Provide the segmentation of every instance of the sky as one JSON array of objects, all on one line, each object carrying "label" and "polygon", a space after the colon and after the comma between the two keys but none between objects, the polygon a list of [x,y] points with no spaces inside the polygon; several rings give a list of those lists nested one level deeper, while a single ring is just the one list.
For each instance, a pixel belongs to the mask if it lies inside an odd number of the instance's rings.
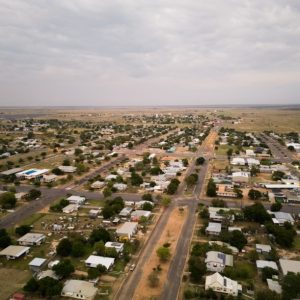
[{"label": "sky", "polygon": [[152,106],[175,105],[252,105],[267,104],[271,105],[292,104],[300,104],[300,0],[127,0],[0,0],[0,106],[118,106],[135,105]]}]

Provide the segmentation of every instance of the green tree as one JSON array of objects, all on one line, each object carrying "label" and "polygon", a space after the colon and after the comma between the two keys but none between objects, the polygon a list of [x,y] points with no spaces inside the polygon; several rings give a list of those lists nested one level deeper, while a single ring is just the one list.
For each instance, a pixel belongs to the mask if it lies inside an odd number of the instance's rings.
[{"label": "green tree", "polygon": [[277,212],[281,210],[282,206],[283,205],[279,202],[277,200],[274,204],[273,202],[271,206],[271,211],[273,212]]},{"label": "green tree", "polygon": [[104,256],[105,256],[105,243],[101,240],[97,242],[94,245],[94,251],[98,252],[97,253],[97,255]]},{"label": "green tree", "polygon": [[106,198],[111,196],[112,194],[111,188],[110,190],[107,186],[105,189],[104,187],[103,194],[105,198]]},{"label": "green tree", "polygon": [[171,198],[167,196],[163,196],[161,200],[161,205],[165,207],[168,207],[169,206],[171,202]]},{"label": "green tree", "polygon": [[262,276],[262,279],[265,283],[269,277],[269,279],[271,279],[273,275],[278,275],[278,271],[273,269],[273,268],[268,267],[264,267],[261,272]]},{"label": "green tree", "polygon": [[41,296],[45,298],[51,298],[51,297],[60,295],[63,287],[63,284],[57,280],[54,279],[50,277],[45,277],[38,282],[39,286],[39,287],[38,291]]},{"label": "green tree", "polygon": [[85,253],[85,247],[84,243],[80,240],[77,240],[73,242],[72,247],[71,256],[76,257],[82,257]]},{"label": "green tree", "polygon": [[200,282],[202,278],[202,276],[204,276],[206,272],[206,265],[203,260],[199,257],[195,256],[191,256],[188,263],[189,267],[189,270],[191,274],[190,276],[191,276],[192,281],[196,282]]},{"label": "green tree", "polygon": [[75,269],[73,265],[69,259],[66,259],[61,261],[52,268],[55,272],[57,276],[64,278],[68,277],[69,275],[75,271]]},{"label": "green tree", "polygon": [[7,229],[2,228],[1,230],[0,228],[0,248],[5,248],[11,244],[11,239],[6,230]]},{"label": "green tree", "polygon": [[258,200],[262,197],[262,193],[258,190],[252,189],[250,189],[248,193],[248,197],[252,200]]},{"label": "green tree", "polygon": [[282,295],[282,299],[285,300],[295,299],[299,297],[300,295],[300,273],[294,274],[296,273],[288,273],[288,274],[284,276],[282,284],[282,291],[283,291]]},{"label": "green tree", "polygon": [[153,205],[151,203],[147,202],[145,202],[142,207],[143,210],[152,211],[153,209]]},{"label": "green tree", "polygon": [[131,184],[134,186],[140,186],[143,182],[143,178],[138,174],[134,172],[132,173],[131,174]]},{"label": "green tree", "polygon": [[6,192],[0,195],[0,202],[1,208],[6,209],[10,209],[15,207],[16,203],[16,198],[14,194],[15,193],[8,192]]},{"label": "green tree", "polygon": [[285,175],[285,173],[281,171],[274,171],[272,175],[272,180],[277,181],[282,179]]},{"label": "green tree", "polygon": [[33,277],[31,278],[30,278],[28,282],[27,282],[23,288],[24,291],[26,292],[33,293],[37,291],[38,291],[39,287],[39,284],[37,280]]},{"label": "green tree", "polygon": [[218,194],[216,192],[217,190],[216,185],[212,178],[210,179],[209,179],[207,187],[206,195],[209,197],[214,197]]},{"label": "green tree", "polygon": [[22,236],[30,232],[32,228],[31,226],[27,225],[22,225],[20,226],[15,229],[15,233],[20,236]]},{"label": "green tree", "polygon": [[230,237],[229,243],[233,246],[237,248],[241,251],[247,243],[247,239],[246,238],[242,232],[238,230],[235,230],[231,232]]},{"label": "green tree", "polygon": [[25,199],[29,201],[34,200],[41,196],[41,191],[40,191],[36,189],[31,189],[27,194],[25,197],[27,198]]},{"label": "green tree", "polygon": [[151,201],[152,202],[153,201],[152,196],[152,194],[148,193],[144,194],[143,193],[142,199],[147,201]]},{"label": "green tree", "polygon": [[267,212],[262,204],[258,202],[250,206],[245,207],[243,210],[244,216],[245,219],[249,221],[253,221],[263,224],[261,223],[266,223],[264,222],[271,220],[271,218],[269,214]]},{"label": "green tree", "polygon": [[205,161],[205,158],[203,157],[198,157],[196,160],[196,165],[203,165]]},{"label": "green tree", "polygon": [[111,241],[111,237],[109,232],[104,228],[100,227],[102,228],[96,229],[94,229],[91,234],[89,238],[89,241],[93,246],[95,242],[102,241],[105,243],[109,241]]},{"label": "green tree", "polygon": [[63,257],[69,256],[71,254],[72,248],[72,242],[67,238],[63,238],[59,243],[56,249],[57,254]]},{"label": "green tree", "polygon": [[163,247],[159,247],[156,252],[158,257],[159,257],[161,261],[167,261],[169,260],[171,256],[170,249],[166,247],[162,246]]}]

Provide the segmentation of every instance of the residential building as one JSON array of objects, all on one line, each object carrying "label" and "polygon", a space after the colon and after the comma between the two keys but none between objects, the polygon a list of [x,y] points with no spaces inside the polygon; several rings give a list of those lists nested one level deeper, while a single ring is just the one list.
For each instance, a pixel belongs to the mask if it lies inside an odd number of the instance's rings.
[{"label": "residential building", "polygon": [[131,207],[125,207],[120,211],[119,216],[122,217],[129,217],[129,216],[133,210],[133,208]]},{"label": "residential building", "polygon": [[216,292],[222,293],[234,296],[236,296],[242,291],[242,287],[241,286],[237,281],[231,280],[231,279],[221,275],[217,272],[209,276],[206,276],[205,285],[205,290],[207,290],[211,289]]},{"label": "residential building", "polygon": [[42,244],[42,243],[46,238],[47,237],[43,234],[35,233],[28,233],[26,234],[17,240],[19,245],[26,246],[36,246]]},{"label": "residential building", "polygon": [[138,227],[138,223],[136,222],[126,222],[120,226],[116,231],[116,233],[120,240],[121,239],[131,239],[131,237],[135,234],[136,234]]},{"label": "residential building", "polygon": [[219,272],[223,272],[226,266],[233,266],[233,257],[232,255],[228,255],[221,252],[215,251],[208,251],[206,254],[206,260],[205,258],[206,267],[208,271]]},{"label": "residential building", "polygon": [[79,205],[75,204],[70,204],[66,206],[62,209],[62,212],[68,214],[72,213],[76,211],[78,211],[79,207]]},{"label": "residential building", "polygon": [[43,182],[47,183],[51,183],[56,181],[57,180],[57,176],[55,174],[45,175],[47,174],[43,175]]},{"label": "residential building", "polygon": [[67,173],[72,173],[76,172],[77,168],[78,167],[70,166],[59,166],[58,169],[60,169],[62,172]]},{"label": "residential building", "polygon": [[113,248],[115,249],[117,253],[122,253],[124,248],[124,244],[123,243],[115,242],[106,242],[105,245],[106,248]]},{"label": "residential building", "polygon": [[0,252],[0,256],[6,256],[7,260],[10,260],[19,258],[24,255],[26,255],[29,253],[30,247],[19,246],[11,245],[7,247]]},{"label": "residential building", "polygon": [[77,196],[73,195],[67,198],[67,199],[71,205],[72,204],[83,205],[85,203],[86,199],[85,197]]},{"label": "residential building", "polygon": [[278,267],[276,263],[277,262],[272,261],[260,260],[256,260],[256,266],[258,270],[262,270],[263,268],[268,267],[273,269],[277,271],[278,271]]},{"label": "residential building", "polygon": [[206,234],[211,235],[219,235],[221,232],[221,223],[209,222],[209,223],[206,229],[205,228]]},{"label": "residential building", "polygon": [[267,278],[267,282],[268,288],[272,291],[276,292],[278,294],[282,294],[282,288],[280,284],[279,285],[278,281],[273,280],[269,278]]},{"label": "residential building", "polygon": [[104,187],[105,183],[106,182],[100,181],[96,181],[91,184],[91,188],[96,189],[100,189]]},{"label": "residential building", "polygon": [[290,213],[283,212],[279,211],[280,212],[270,212],[270,214],[274,216],[272,219],[273,223],[275,224],[282,225],[286,222],[291,223],[293,226],[295,221],[294,220]]},{"label": "residential building", "polygon": [[34,258],[29,264],[29,266],[30,270],[34,272],[34,273],[39,272],[44,265],[45,265],[46,261],[46,259],[42,258]]},{"label": "residential building", "polygon": [[115,260],[114,258],[99,256],[94,255],[90,255],[85,262],[85,263],[87,267],[96,268],[100,265],[104,266],[107,270],[110,270],[113,265]]},{"label": "residential building", "polygon": [[140,210],[136,210],[131,213],[131,221],[138,222],[142,216],[143,217],[144,217],[148,219],[151,215],[151,212],[150,211]]},{"label": "residential building", "polygon": [[298,273],[300,273],[300,261],[296,260],[283,259],[279,259],[279,264],[281,269],[283,273],[283,275],[285,275],[289,272],[297,274]]},{"label": "residential building", "polygon": [[245,183],[249,182],[250,176],[251,175],[247,172],[233,172],[232,175],[232,181],[236,183]]},{"label": "residential building", "polygon": [[18,173],[16,173],[16,177],[22,180],[26,179],[27,180],[33,179],[38,180],[43,178],[43,175],[47,174],[50,171],[47,169],[27,169],[29,170],[25,170]]},{"label": "residential building", "polygon": [[271,250],[271,246],[269,245],[261,244],[257,244],[255,245],[256,247],[256,252],[264,254],[268,254]]},{"label": "residential building", "polygon": [[85,281],[79,280],[67,280],[64,284],[64,286],[61,293],[61,296],[79,299],[88,300],[92,300],[94,299],[96,295],[98,290],[94,285],[93,283]]}]

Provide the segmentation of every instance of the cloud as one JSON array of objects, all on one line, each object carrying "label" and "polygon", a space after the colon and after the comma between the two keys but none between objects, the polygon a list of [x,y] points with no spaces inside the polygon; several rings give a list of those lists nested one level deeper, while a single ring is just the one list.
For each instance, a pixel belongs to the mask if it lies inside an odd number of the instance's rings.
[{"label": "cloud", "polygon": [[300,5],[297,1],[287,0],[230,0],[226,1],[162,0],[142,1],[126,0],[119,1],[109,0],[27,0],[0,0],[0,105],[32,105],[36,104],[55,105],[117,105],[158,104],[207,104],[207,99],[211,104],[246,103],[299,103],[300,79],[299,73],[300,59]]}]

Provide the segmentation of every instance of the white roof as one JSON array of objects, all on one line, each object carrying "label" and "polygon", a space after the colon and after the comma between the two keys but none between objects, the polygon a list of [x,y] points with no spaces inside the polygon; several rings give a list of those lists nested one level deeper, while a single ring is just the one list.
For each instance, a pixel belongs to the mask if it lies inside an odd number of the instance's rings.
[{"label": "white roof", "polygon": [[268,288],[272,291],[276,292],[277,294],[281,294],[282,292],[282,288],[280,284],[279,285],[278,281],[274,281],[274,280],[267,278],[267,280]]},{"label": "white roof", "polygon": [[283,275],[285,275],[289,272],[296,273],[300,273],[300,261],[284,259],[279,259],[279,263],[283,273]]},{"label": "white roof", "polygon": [[206,231],[219,232],[221,232],[221,225],[220,223],[210,222],[209,221],[208,227],[207,225]]},{"label": "white roof", "polygon": [[34,258],[29,264],[29,266],[34,266],[39,267],[43,265],[45,263],[46,259],[42,258]]},{"label": "white roof", "polygon": [[136,222],[126,222],[120,227],[116,230],[117,235],[118,234],[132,234],[136,229],[138,225],[138,223]]},{"label": "white roof", "polygon": [[67,200],[72,202],[72,201],[76,202],[79,201],[80,202],[85,201],[85,197],[78,196],[74,195],[73,195],[69,197],[68,196]]},{"label": "white roof", "polygon": [[17,240],[20,244],[20,242],[25,243],[23,242],[28,243],[34,243],[40,241],[40,240],[45,238],[45,235],[44,234],[36,233],[28,233],[26,234]]},{"label": "white roof", "polygon": [[237,293],[238,287],[238,282],[226,277],[221,275],[217,272],[209,276],[206,276],[205,287],[208,287],[216,283],[218,283],[220,286],[225,287],[233,291],[236,291]]},{"label": "white roof", "polygon": [[100,256],[90,255],[85,262],[86,264],[97,265],[101,265],[105,266],[107,270],[111,267],[114,263],[115,258],[106,257]]},{"label": "white roof", "polygon": [[256,261],[256,265],[258,269],[262,269],[266,267],[273,268],[271,269],[278,270],[278,266],[277,265],[274,261],[258,260]]},{"label": "white roof", "polygon": [[244,177],[248,178],[250,175],[248,172],[233,172],[232,175],[232,177]]},{"label": "white roof", "polygon": [[39,280],[44,279],[42,278],[48,277],[58,280],[60,279],[53,270],[49,269],[48,270],[42,271],[38,273],[37,278]]},{"label": "white roof", "polygon": [[271,251],[271,247],[270,245],[260,244],[256,244],[256,250],[262,250],[263,252],[267,252]]},{"label": "white roof", "polygon": [[283,212],[279,211],[280,212],[272,212],[272,213],[275,217],[280,223],[288,222],[293,223],[294,221],[294,220],[290,213]]},{"label": "white roof", "polygon": [[136,210],[131,213],[131,217],[141,217],[143,216],[148,218],[149,216],[150,218],[151,213],[150,211],[140,210]]},{"label": "white roof", "polygon": [[70,280],[66,281],[63,288],[62,293],[63,296],[72,296],[76,294],[79,294],[84,295],[86,298],[93,299],[97,292],[97,288],[94,287],[94,284],[86,281],[78,280]]},{"label": "white roof", "polygon": [[0,254],[0,255],[9,256],[18,257],[22,255],[31,249],[30,248],[30,247],[19,246],[11,245],[1,251]]},{"label": "white roof", "polygon": [[24,175],[27,176],[37,176],[42,175],[48,172],[50,170],[46,169],[27,169],[29,170],[25,170],[16,174],[16,176]]}]

